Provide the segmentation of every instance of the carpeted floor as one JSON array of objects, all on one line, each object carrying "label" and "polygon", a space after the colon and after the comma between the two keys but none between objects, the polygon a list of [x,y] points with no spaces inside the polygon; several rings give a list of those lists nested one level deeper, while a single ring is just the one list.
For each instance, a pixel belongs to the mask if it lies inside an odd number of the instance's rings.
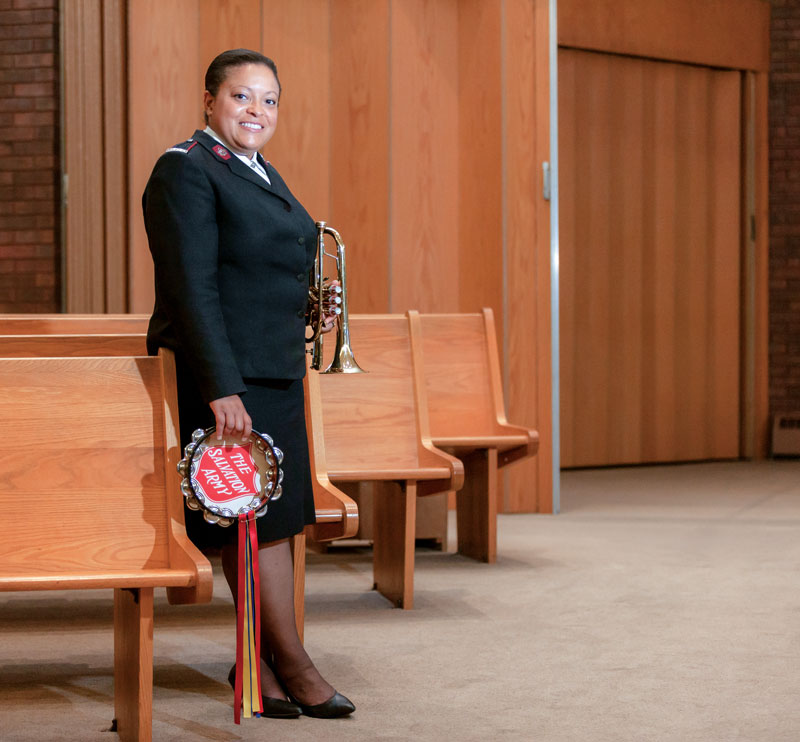
[{"label": "carpeted floor", "polygon": [[[323,741],[464,741],[521,740],[535,742],[795,742],[800,739],[800,537],[800,461],[712,464],[567,472],[563,477],[561,516],[505,515],[499,518],[499,557],[497,565],[478,564],[454,554],[417,550],[416,609],[407,613],[393,608],[371,589],[371,555],[367,548],[337,549],[326,555],[308,554],[306,646],[326,676],[359,707],[353,718],[338,720],[250,720],[232,724],[232,694],[225,680],[235,644],[232,607],[221,579],[210,606],[170,607],[161,592],[156,608],[153,737],[156,742],[218,740]],[[112,645],[110,592],[0,593],[0,740],[106,742],[118,738],[108,730],[112,714]]]}]

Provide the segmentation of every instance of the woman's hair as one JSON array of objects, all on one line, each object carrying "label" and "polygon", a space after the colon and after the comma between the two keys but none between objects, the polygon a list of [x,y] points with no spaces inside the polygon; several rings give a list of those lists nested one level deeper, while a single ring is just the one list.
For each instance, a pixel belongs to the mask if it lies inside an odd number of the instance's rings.
[{"label": "woman's hair", "polygon": [[[241,48],[224,51],[212,60],[205,75],[205,88],[212,96],[216,97],[220,87],[226,78],[230,69],[236,67],[248,64],[263,64],[273,72],[278,83],[278,92],[280,97],[281,86],[276,65],[274,61],[259,52]],[[209,118],[204,114],[207,124]]]}]

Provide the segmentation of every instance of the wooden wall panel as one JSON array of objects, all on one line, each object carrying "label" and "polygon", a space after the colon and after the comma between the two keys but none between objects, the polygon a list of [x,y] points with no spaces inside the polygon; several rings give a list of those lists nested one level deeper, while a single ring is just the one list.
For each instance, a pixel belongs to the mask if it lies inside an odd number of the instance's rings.
[{"label": "wooden wall panel", "polygon": [[568,50],[559,53],[561,142],[562,390],[562,459],[564,466],[577,466],[737,457],[739,451],[740,227],[740,92],[739,73]]},{"label": "wooden wall panel", "polygon": [[[644,197],[647,210],[643,212],[646,268],[649,283],[642,293],[642,301],[652,301],[652,311],[646,313],[643,326],[645,340],[643,376],[651,380],[649,391],[659,408],[677,410],[681,402],[681,391],[675,382],[674,360],[679,352],[681,339],[675,321],[675,300],[681,281],[680,268],[673,249],[682,237],[677,220],[670,218],[657,220],[656,213],[675,214],[679,208],[677,183],[680,176],[676,156],[680,109],[674,102],[679,99],[678,79],[671,66],[652,68],[657,99],[667,103],[654,108],[645,123],[648,128],[646,136],[653,141],[657,135],[661,146],[650,149],[647,165],[653,176]],[[635,426],[642,437],[642,449],[651,451],[657,460],[678,436],[679,417],[673,414],[658,420],[657,425]],[[660,290],[650,292],[655,276]]]},{"label": "wooden wall panel", "polygon": [[[739,431],[742,418],[740,360],[744,330],[742,324],[742,279],[741,260],[743,241],[740,222],[743,181],[741,162],[742,144],[742,127],[732,125],[733,116],[741,112],[742,90],[742,75],[736,71],[715,71],[706,77],[698,93],[706,99],[710,114],[706,126],[704,151],[712,163],[706,173],[706,197],[710,200],[705,235],[698,241],[698,245],[707,245],[710,251],[706,276],[706,307],[713,320],[706,329],[706,364],[712,376],[714,388],[706,391],[714,406],[706,413],[709,447],[714,452],[728,451],[733,458],[741,455]],[[736,366],[736,373],[730,373],[730,366]],[[736,307],[736,313],[731,312],[731,307]]]},{"label": "wooden wall panel", "polygon": [[[204,77],[208,65],[218,54],[229,49],[246,48],[270,54],[262,48],[262,0],[199,0],[199,61],[201,73]],[[199,103],[199,109],[202,113],[202,99]]]},{"label": "wooden wall panel", "polygon": [[484,307],[491,307],[495,313],[498,337],[503,338],[504,261],[503,244],[503,118],[502,57],[502,0],[461,0],[458,5],[458,114],[459,155],[458,170],[459,201],[458,206],[459,228],[458,250],[459,312],[478,312]]},{"label": "wooden wall panel", "polygon": [[65,193],[67,198],[64,227],[64,287],[65,310],[73,312],[119,312],[127,309],[127,201],[126,80],[125,9],[122,0],[93,1],[63,4],[61,19],[63,30],[63,112]]},{"label": "wooden wall panel", "polygon": [[768,347],[769,335],[768,316],[769,302],[768,225],[768,89],[767,74],[763,72],[745,72],[743,76],[742,114],[744,143],[742,160],[743,184],[741,221],[742,241],[742,320],[743,324],[742,361],[742,410],[741,455],[750,458],[762,458],[768,455],[770,437],[769,422],[769,356]]},{"label": "wooden wall panel", "polygon": [[[105,241],[105,299],[103,311],[107,313],[126,312],[128,305],[128,291],[127,268],[128,255],[127,180],[127,91],[126,10],[124,0],[106,0],[103,5],[103,130],[104,165]],[[92,245],[93,250],[97,251],[97,245]]]},{"label": "wooden wall panel", "polygon": [[769,3],[763,0],[619,0],[558,0],[558,44],[563,46],[630,55],[679,61],[710,66],[767,71],[769,67]]},{"label": "wooden wall panel", "polygon": [[[586,120],[586,113],[580,110],[582,98],[577,94],[578,88],[577,65],[570,63],[559,49],[558,64],[559,112],[558,126],[559,150],[559,181],[561,193],[559,200],[559,240],[561,245],[577,245],[576,224],[577,206],[586,195],[582,189],[584,182],[577,170],[576,162],[586,160],[588,156],[584,135],[589,136],[593,129],[580,126],[580,122]],[[560,337],[560,432],[561,442],[573,439],[575,434],[574,425],[580,420],[576,406],[574,394],[564,395],[563,389],[577,389],[579,365],[570,360],[570,349],[564,347],[563,337]],[[563,328],[576,326],[575,302],[568,288],[576,284],[576,261],[560,254],[559,267],[560,330],[563,335]],[[572,147],[563,147],[564,141],[573,143]],[[571,184],[571,188],[565,190],[561,183]]]},{"label": "wooden wall panel", "polygon": [[104,202],[104,159],[91,157],[97,148],[96,132],[102,132],[104,127],[102,100],[103,83],[102,78],[102,10],[99,0],[92,0],[84,3],[65,3],[60,20],[68,40],[63,49],[64,88],[63,101],[63,116],[65,124],[64,171],[67,177],[67,207],[65,215],[65,236],[69,249],[65,251],[64,270],[64,291],[67,311],[84,312],[101,312],[105,310],[105,256],[102,247],[105,243],[104,209],[96,207]]},{"label": "wooden wall panel", "polygon": [[129,274],[130,312],[152,312],[154,296],[152,262],[148,249],[141,208],[141,197],[153,165],[166,148],[189,137],[197,127],[202,128],[202,100],[204,67],[199,57],[199,0],[137,0],[128,4],[129,49],[129,115],[128,120],[130,251]]},{"label": "wooden wall panel", "polygon": [[391,160],[390,227],[390,311],[398,313],[413,308],[425,312],[452,311],[458,304],[458,93],[458,3],[454,0],[408,0],[391,4],[391,81],[390,156]]},{"label": "wooden wall panel", "polygon": [[330,0],[263,0],[263,51],[277,63],[282,88],[278,129],[266,148],[265,155],[275,165],[290,188],[314,219],[325,219],[330,213]]},{"label": "wooden wall panel", "polygon": [[389,106],[389,0],[336,0],[331,9],[331,53],[335,60],[331,68],[331,207],[328,216],[331,226],[339,230],[347,247],[348,288],[350,311],[357,313],[383,313],[389,310]]},{"label": "wooden wall panel", "polygon": [[506,396],[509,421],[534,427],[539,431],[541,443],[537,456],[513,466],[508,473],[503,509],[507,511],[552,512],[552,445],[550,291],[550,210],[542,191],[542,163],[549,160],[549,89],[548,5],[546,1],[505,0],[504,9],[504,60],[503,64],[504,118],[504,211],[506,304],[504,313],[506,326],[504,345]]}]

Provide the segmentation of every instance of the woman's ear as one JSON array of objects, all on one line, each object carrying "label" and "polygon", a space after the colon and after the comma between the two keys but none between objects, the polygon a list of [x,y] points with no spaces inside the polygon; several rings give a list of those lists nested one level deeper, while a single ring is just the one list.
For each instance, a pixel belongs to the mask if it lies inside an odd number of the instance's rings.
[{"label": "woman's ear", "polygon": [[207,90],[204,93],[203,102],[204,100],[204,111],[207,115],[211,114],[213,109],[213,105],[215,100],[214,96]]}]

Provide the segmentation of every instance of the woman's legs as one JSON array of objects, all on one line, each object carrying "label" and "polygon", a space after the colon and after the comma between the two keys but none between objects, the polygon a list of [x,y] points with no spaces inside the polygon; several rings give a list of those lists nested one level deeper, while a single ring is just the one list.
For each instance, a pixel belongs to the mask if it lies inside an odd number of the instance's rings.
[{"label": "woman's legs", "polygon": [[[258,566],[259,570],[262,656],[273,664],[287,692],[304,704],[314,705],[324,702],[334,695],[335,689],[324,680],[307,654],[297,633],[294,606],[294,582],[292,558],[288,538],[259,546]],[[222,548],[222,564],[227,581],[236,602],[238,586],[238,563],[237,546],[233,544]],[[262,673],[262,693],[268,697],[285,698],[278,681],[272,672]]]}]

